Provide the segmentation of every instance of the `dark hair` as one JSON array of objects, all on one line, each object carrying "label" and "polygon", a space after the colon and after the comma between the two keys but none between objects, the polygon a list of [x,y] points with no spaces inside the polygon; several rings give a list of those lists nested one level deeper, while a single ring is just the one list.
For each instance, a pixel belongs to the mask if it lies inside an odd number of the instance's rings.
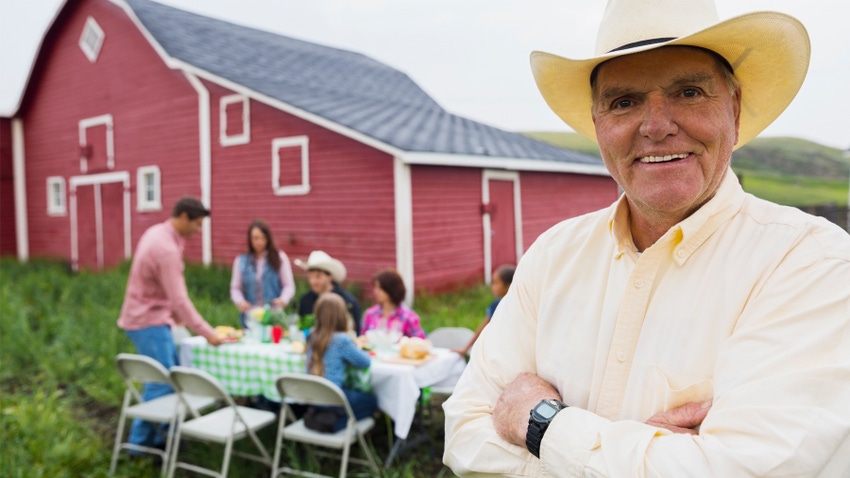
[{"label": "dark hair", "polygon": [[397,306],[401,304],[405,297],[406,293],[406,288],[403,280],[399,273],[393,269],[384,269],[375,274],[372,278],[373,282],[378,282],[379,287],[385,292],[386,292],[391,301]]},{"label": "dark hair", "polygon": [[314,327],[309,337],[309,346],[311,354],[308,364],[308,370],[310,374],[322,376],[325,370],[324,357],[335,332],[347,332],[349,323],[346,305],[342,297],[332,292],[328,292],[320,295],[314,306]]},{"label": "dark hair", "polygon": [[202,202],[196,198],[188,196],[184,196],[177,201],[174,206],[170,217],[178,218],[184,213],[186,213],[189,220],[195,220],[202,217],[206,217],[210,216],[210,210],[206,209]]},{"label": "dark hair", "polygon": [[266,222],[261,219],[255,219],[249,226],[247,232],[247,241],[248,253],[254,253],[251,237],[251,231],[255,228],[259,229],[264,235],[267,242],[266,246],[267,256],[267,260],[270,266],[276,273],[279,271],[281,264],[280,255],[274,243],[271,231]]},{"label": "dark hair", "polygon": [[495,272],[495,276],[496,274],[505,286],[509,286],[512,282],[515,271],[515,267],[511,264],[505,264],[498,267]]}]

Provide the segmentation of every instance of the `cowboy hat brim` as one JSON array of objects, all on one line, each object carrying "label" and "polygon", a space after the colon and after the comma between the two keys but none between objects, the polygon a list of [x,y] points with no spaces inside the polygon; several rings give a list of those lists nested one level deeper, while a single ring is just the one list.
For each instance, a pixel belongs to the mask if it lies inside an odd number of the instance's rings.
[{"label": "cowboy hat brim", "polygon": [[341,283],[345,280],[347,273],[346,269],[342,262],[329,256],[318,260],[311,255],[306,262],[299,259],[295,259],[294,262],[297,266],[307,271],[312,270],[321,270],[330,274],[337,283]]},{"label": "cowboy hat brim", "polygon": [[621,56],[666,46],[693,46],[708,49],[722,56],[728,61],[741,85],[742,95],[739,136],[736,149],[754,138],[783,112],[799,91],[808,70],[811,46],[808,35],[803,25],[793,17],[777,12],[756,12],[729,19],[689,35],[671,40],[619,50],[589,59],[574,60],[543,52],[533,52],[530,59],[533,74],[539,90],[550,108],[574,130],[596,142],[596,133],[591,113],[592,97],[590,78],[592,70],[604,61]]}]

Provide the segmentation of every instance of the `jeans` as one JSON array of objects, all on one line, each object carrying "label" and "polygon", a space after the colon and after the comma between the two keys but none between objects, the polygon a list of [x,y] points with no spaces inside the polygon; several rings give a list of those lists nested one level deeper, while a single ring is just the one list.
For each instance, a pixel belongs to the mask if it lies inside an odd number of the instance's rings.
[{"label": "jeans", "polygon": [[[359,420],[371,416],[377,409],[377,400],[374,394],[352,390],[347,388],[342,388],[344,393],[349,402],[356,419]],[[334,427],[334,431],[342,430],[346,427],[348,416],[343,412],[336,422]]]},{"label": "jeans", "polygon": [[[160,362],[167,370],[178,364],[177,351],[169,325],[149,327],[137,330],[125,331],[133,343],[138,354],[148,356]],[[153,447],[160,447],[164,446],[165,425],[153,423],[135,419],[132,425],[128,442],[139,445]],[[141,395],[143,400],[148,401],[172,393],[173,389],[169,384],[150,383],[144,385]]]}]

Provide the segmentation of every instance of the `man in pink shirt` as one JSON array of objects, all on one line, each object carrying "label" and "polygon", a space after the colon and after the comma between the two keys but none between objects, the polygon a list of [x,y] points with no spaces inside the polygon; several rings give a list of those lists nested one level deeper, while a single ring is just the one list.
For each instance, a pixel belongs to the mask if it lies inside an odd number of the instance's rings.
[{"label": "man in pink shirt", "polygon": [[[214,330],[197,311],[188,296],[183,273],[183,253],[185,240],[201,229],[203,219],[211,214],[198,199],[185,197],[177,201],[169,219],[148,229],[142,236],[136,248],[121,313],[117,323],[131,339],[138,353],[152,357],[169,369],[178,363],[177,353],[170,327],[176,324],[184,325],[197,334],[205,337],[211,345],[218,345],[222,342]],[[130,442],[141,446],[160,447],[164,445],[163,438],[152,423],[135,420],[131,429]],[[172,392],[171,387],[163,384],[146,384],[141,397],[146,401]]]}]

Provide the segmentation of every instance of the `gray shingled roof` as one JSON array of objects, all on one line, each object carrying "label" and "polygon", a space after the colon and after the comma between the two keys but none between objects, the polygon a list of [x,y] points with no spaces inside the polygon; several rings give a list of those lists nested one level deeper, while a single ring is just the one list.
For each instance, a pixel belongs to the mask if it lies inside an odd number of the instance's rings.
[{"label": "gray shingled roof", "polygon": [[601,166],[600,159],[476,122],[447,112],[405,74],[359,53],[328,47],[237,25],[187,12],[147,0],[126,0],[146,28],[170,56],[253,90],[352,129],[404,151],[537,159]]}]

